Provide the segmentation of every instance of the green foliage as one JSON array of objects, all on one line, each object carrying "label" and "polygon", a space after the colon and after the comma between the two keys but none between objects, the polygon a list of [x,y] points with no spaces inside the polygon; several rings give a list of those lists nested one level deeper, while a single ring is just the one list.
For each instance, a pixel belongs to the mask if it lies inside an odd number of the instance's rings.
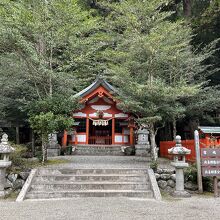
[{"label": "green foliage", "polygon": [[37,151],[36,154],[36,156],[39,162],[42,162],[43,158],[43,156],[42,151]]},{"label": "green foliage", "polygon": [[155,139],[156,132],[158,127],[162,126],[167,122],[172,122],[184,117],[190,109],[191,106],[196,106],[196,99],[203,91],[206,86],[206,75],[211,74],[216,70],[210,70],[205,61],[213,54],[213,46],[208,47],[199,53],[191,44],[193,37],[193,33],[192,29],[185,21],[178,19],[175,20],[171,19],[173,12],[166,9],[167,1],[135,1],[129,0],[118,3],[110,3],[111,9],[106,19],[109,27],[109,32],[112,32],[112,36],[116,43],[114,48],[110,48],[105,54],[109,60],[109,70],[114,76],[114,82],[119,88],[119,98],[122,102],[118,105],[124,110],[130,112],[136,115],[141,126],[148,126],[151,134],[150,136],[151,140],[152,152],[154,155],[156,146]]},{"label": "green foliage", "polygon": [[72,153],[72,146],[70,145],[66,147],[66,153],[67,155],[71,155]]},{"label": "green foliage", "polygon": [[96,54],[99,49],[95,35],[100,26],[98,17],[92,17],[90,11],[82,8],[77,0],[32,1],[12,1],[6,0],[0,3],[0,85],[1,89],[0,100],[2,105],[0,107],[1,113],[0,117],[16,121],[18,117],[25,121],[27,117],[27,106],[36,100],[43,100],[49,96],[56,94],[70,96],[80,89],[94,78],[94,73],[90,70],[100,66],[95,61]]},{"label": "green foliage", "polygon": [[187,181],[185,182],[190,181],[194,183],[197,184],[197,169],[196,164],[193,164],[191,165],[187,168],[184,170],[184,180]]},{"label": "green foliage", "polygon": [[158,168],[158,161],[152,161],[150,164],[150,168],[153,169],[154,172],[156,172]]},{"label": "green foliage", "polygon": [[[184,170],[184,180],[186,181],[190,181],[196,184],[197,184],[197,169],[196,164],[193,164],[191,165],[187,168]],[[213,179],[210,177],[204,177],[202,178],[203,186],[203,190],[206,191],[210,192],[213,191]]]},{"label": "green foliage", "polygon": [[12,161],[12,165],[13,167],[8,169],[14,169],[12,168],[18,169],[18,170],[27,168],[25,164],[25,158],[27,151],[27,150],[26,146],[22,145],[12,145],[15,150],[10,156],[10,160]]},{"label": "green foliage", "polygon": [[48,113],[39,113],[41,114],[31,116],[29,120],[30,123],[32,128],[34,129],[34,131],[40,135],[44,135],[47,136],[51,133],[55,132],[62,131],[65,129],[70,128],[73,124],[73,120],[72,118],[68,118],[62,115],[56,115],[51,112],[46,112]]},{"label": "green foliage", "polygon": [[[119,88],[120,107],[126,111],[130,111],[137,116],[139,124],[151,126],[151,133],[155,136],[158,127],[163,126],[165,122],[174,122],[185,117],[204,119],[209,123],[216,122],[215,118],[220,106],[219,81],[219,54],[217,50],[212,50],[219,48],[219,5],[219,0],[191,1],[192,14],[191,19],[183,19],[182,12],[182,1],[152,0],[147,1],[141,0],[136,1],[132,0],[101,0],[97,1],[89,0],[59,0],[45,1],[23,0],[17,1],[3,0],[0,5],[0,111],[0,119],[6,119],[10,121],[26,123],[29,116],[32,127],[40,134],[44,134],[44,140],[49,131],[57,131],[70,126],[72,122],[69,118],[71,111],[78,108],[78,102],[72,98],[73,94],[87,85],[94,79],[96,75],[101,73]],[[208,46],[214,40],[215,42]]]},{"label": "green foliage", "polygon": [[28,110],[30,115],[42,113],[51,112],[55,114],[55,115],[59,114],[68,115],[75,109],[78,109],[80,106],[78,98],[71,97],[67,97],[64,95],[59,94],[55,94],[55,95],[47,97],[43,99],[30,103],[29,107],[28,105]]}]

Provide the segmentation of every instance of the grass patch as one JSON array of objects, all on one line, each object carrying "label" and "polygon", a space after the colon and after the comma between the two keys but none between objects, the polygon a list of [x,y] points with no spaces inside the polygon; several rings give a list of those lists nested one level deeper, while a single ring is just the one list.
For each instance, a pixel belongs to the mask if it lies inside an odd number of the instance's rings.
[{"label": "grass patch", "polygon": [[170,195],[171,194],[165,191],[161,190],[161,195],[163,200],[173,202],[174,201],[178,201],[182,199],[178,198],[177,198]]},{"label": "grass patch", "polygon": [[196,196],[203,197],[207,198],[214,197],[214,192],[208,192],[206,191],[200,194],[196,194],[198,195]]},{"label": "grass patch", "polygon": [[4,200],[11,200],[15,201],[19,193],[20,192],[14,191],[11,192],[4,197]]},{"label": "grass patch", "polygon": [[13,173],[15,173],[30,169],[41,167],[51,166],[52,165],[56,165],[61,164],[68,163],[71,161],[64,159],[50,159],[45,162],[44,165],[36,159],[32,159],[33,158],[29,159],[22,159],[22,163],[18,165],[13,165],[13,162],[12,165],[9,169],[8,172]]}]

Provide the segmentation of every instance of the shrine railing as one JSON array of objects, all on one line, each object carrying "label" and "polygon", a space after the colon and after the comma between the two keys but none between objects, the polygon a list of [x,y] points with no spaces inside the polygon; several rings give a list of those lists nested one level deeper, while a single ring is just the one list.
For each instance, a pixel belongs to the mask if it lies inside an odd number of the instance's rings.
[{"label": "shrine railing", "polygon": [[94,145],[111,145],[112,143],[112,136],[90,136],[89,139],[89,144]]}]

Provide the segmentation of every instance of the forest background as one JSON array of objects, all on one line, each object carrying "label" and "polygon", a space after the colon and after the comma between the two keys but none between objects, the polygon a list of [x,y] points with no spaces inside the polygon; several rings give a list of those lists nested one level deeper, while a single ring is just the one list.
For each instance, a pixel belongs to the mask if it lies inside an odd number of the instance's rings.
[{"label": "forest background", "polygon": [[156,160],[156,144],[155,139],[158,129],[169,123],[172,127],[172,136],[175,137],[177,132],[176,124],[191,120],[196,121],[201,124],[219,125],[220,92],[219,88],[220,76],[220,44],[219,40],[220,34],[220,0],[75,0],[44,0],[40,1],[28,0],[2,0],[0,4],[0,121],[13,123],[30,125],[42,138],[42,143],[46,144],[47,135],[53,131],[63,130],[72,124],[70,112],[78,107],[77,100],[73,100],[73,95],[87,86],[99,75],[105,78],[113,85],[118,88],[121,108],[132,113],[137,116],[137,121],[140,126],[147,126],[150,131],[150,138],[152,146],[152,157]]}]

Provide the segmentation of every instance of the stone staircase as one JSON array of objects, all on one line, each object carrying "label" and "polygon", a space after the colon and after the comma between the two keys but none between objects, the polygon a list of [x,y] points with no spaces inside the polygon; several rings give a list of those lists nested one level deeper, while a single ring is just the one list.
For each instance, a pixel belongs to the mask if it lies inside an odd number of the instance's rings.
[{"label": "stone staircase", "polygon": [[98,168],[90,169],[56,168],[42,168],[38,169],[32,181],[28,191],[24,199],[44,199],[59,198],[82,197],[132,197],[153,198],[153,190],[152,192],[147,170],[147,169],[116,168],[112,169],[102,169]]},{"label": "stone staircase", "polygon": [[77,145],[77,146],[74,152],[72,153],[75,155],[99,155],[101,156],[106,155],[119,156],[123,156],[124,154],[121,149],[121,145]]}]

